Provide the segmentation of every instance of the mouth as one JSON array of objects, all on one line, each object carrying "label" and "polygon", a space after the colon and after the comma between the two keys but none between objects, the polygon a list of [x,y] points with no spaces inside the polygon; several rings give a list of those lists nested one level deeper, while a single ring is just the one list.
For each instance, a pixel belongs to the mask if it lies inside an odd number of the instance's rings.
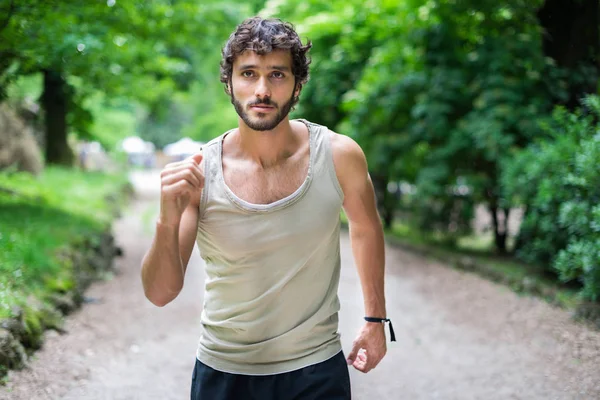
[{"label": "mouth", "polygon": [[274,109],[275,108],[271,106],[261,105],[256,105],[249,107],[252,109],[261,112],[267,112]]}]

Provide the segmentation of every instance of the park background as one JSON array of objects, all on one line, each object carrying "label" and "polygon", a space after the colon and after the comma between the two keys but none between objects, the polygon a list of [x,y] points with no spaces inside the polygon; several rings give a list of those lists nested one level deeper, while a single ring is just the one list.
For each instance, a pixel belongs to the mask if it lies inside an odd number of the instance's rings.
[{"label": "park background", "polygon": [[[106,276],[111,264],[103,261],[118,253],[110,239],[110,225],[129,197],[128,170],[159,167],[170,159],[162,150],[185,136],[201,144],[237,125],[237,116],[219,80],[220,51],[230,32],[246,17],[256,15],[278,17],[293,23],[303,40],[313,42],[311,76],[291,117],[302,117],[354,138],[366,153],[388,239],[397,244],[500,281],[518,291],[535,294],[600,327],[600,100],[598,93],[600,11],[598,0],[520,0],[340,1],[194,1],[190,0],[124,1],[66,1],[0,0],[0,309],[1,333],[0,374],[23,365],[28,353],[40,347],[44,329],[60,329],[62,318],[85,300],[84,291],[92,280]],[[139,137],[151,149],[135,155],[123,151],[124,138]]]}]

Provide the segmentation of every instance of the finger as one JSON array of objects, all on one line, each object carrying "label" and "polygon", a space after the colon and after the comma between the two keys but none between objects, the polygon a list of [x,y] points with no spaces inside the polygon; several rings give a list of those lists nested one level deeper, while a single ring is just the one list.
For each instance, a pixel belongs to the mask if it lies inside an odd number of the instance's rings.
[{"label": "finger", "polygon": [[197,163],[193,160],[193,159],[189,158],[187,159],[179,162],[167,164],[164,168],[161,173],[170,173],[172,172],[181,170],[181,169],[194,167],[197,168],[199,167]]},{"label": "finger", "polygon": [[362,367],[362,371],[366,373],[372,369],[372,363],[371,361],[373,357],[369,357],[369,356],[366,349],[361,349],[358,354],[357,356],[357,360],[359,360]]},{"label": "finger", "polygon": [[366,363],[369,370],[375,369],[381,361],[385,355],[385,351],[381,352],[377,351],[372,351],[371,353],[366,355],[367,361]]},{"label": "finger", "polygon": [[197,178],[202,186],[204,182],[204,175],[202,171],[199,166],[190,161],[185,162],[187,163],[176,165],[178,166],[173,166],[168,169],[164,169],[161,173],[161,178],[168,177],[177,174],[182,171],[190,171]]},{"label": "finger", "polygon": [[368,372],[367,365],[364,359],[357,357],[353,363],[352,366],[357,370],[364,373]]},{"label": "finger", "polygon": [[180,195],[186,193],[191,193],[197,189],[186,180],[182,180],[164,188],[164,194],[171,195],[175,196]]},{"label": "finger", "polygon": [[164,200],[172,200],[184,195],[188,195],[193,196],[197,193],[199,193],[199,189],[195,187],[188,182],[184,180],[168,186],[164,188],[161,195]]},{"label": "finger", "polygon": [[191,159],[196,162],[197,165],[201,165],[200,164],[203,158],[203,154],[201,153],[197,153],[192,156]]},{"label": "finger", "polygon": [[352,365],[355,361],[358,354],[358,352],[360,348],[360,343],[358,342],[354,342],[353,345],[351,352],[348,354],[347,359],[347,363],[348,365]]},{"label": "finger", "polygon": [[365,351],[359,351],[358,356],[357,354],[357,359],[358,359],[363,362],[367,362],[368,357],[367,356]]},{"label": "finger", "polygon": [[196,184],[189,181],[185,179],[181,179],[167,184],[163,184],[162,189],[161,188],[163,194],[180,194],[184,192],[194,193],[201,190]]},{"label": "finger", "polygon": [[185,169],[174,174],[166,176],[161,179],[161,183],[164,185],[168,185],[173,184],[179,181],[184,180],[188,181],[192,186],[199,188],[202,182],[200,178],[189,169]]},{"label": "finger", "polygon": [[364,372],[368,372],[372,368],[373,358],[373,354],[368,352],[366,348],[365,349],[361,349],[361,351],[358,356],[364,364]]},{"label": "finger", "polygon": [[183,180],[168,186],[164,189],[164,193],[168,196],[178,197],[185,194],[193,195],[194,193],[198,192],[199,189],[187,181]]},{"label": "finger", "polygon": [[179,161],[167,164],[164,168],[163,171],[171,170],[173,169],[177,169],[182,166],[188,166],[192,165],[197,166],[200,164],[192,157],[189,157]]},{"label": "finger", "polygon": [[363,364],[366,360],[365,356],[364,355],[363,349],[359,349],[359,350],[354,360],[354,362]]}]

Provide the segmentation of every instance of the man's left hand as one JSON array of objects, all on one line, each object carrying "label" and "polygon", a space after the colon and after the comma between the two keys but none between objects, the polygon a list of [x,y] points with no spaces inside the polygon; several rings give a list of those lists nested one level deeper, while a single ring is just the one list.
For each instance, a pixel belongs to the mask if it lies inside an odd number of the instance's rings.
[{"label": "man's left hand", "polygon": [[357,338],[354,340],[352,349],[347,358],[347,363],[365,374],[376,367],[385,355],[387,350],[385,332],[383,323],[375,323],[367,322],[361,329]]}]

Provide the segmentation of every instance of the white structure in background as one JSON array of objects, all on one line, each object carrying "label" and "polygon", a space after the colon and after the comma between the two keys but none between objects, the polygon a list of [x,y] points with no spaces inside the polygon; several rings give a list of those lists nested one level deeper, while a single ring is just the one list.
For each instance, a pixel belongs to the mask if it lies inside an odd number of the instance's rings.
[{"label": "white structure in background", "polygon": [[188,137],[184,137],[176,142],[166,145],[163,149],[163,153],[174,161],[179,161],[184,159],[194,154],[198,153],[201,147],[205,143],[195,141]]},{"label": "white structure in background", "polygon": [[85,141],[77,143],[76,147],[78,155],[79,166],[84,169],[90,171],[104,171],[111,170],[113,162],[100,143],[96,141],[88,142]]},{"label": "white structure in background", "polygon": [[145,141],[139,137],[135,136],[131,136],[124,139],[120,144],[119,148],[128,155],[128,165],[140,166],[150,168],[155,165],[155,147],[153,143]]}]

